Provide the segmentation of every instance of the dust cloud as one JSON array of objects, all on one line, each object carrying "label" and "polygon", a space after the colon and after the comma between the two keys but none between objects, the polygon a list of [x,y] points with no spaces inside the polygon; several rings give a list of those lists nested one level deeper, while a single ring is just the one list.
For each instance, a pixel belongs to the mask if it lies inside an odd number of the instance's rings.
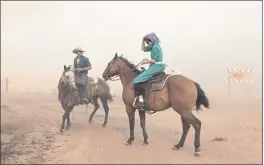
[{"label": "dust cloud", "polygon": [[[89,57],[93,67],[88,75],[100,77],[104,69],[116,52],[123,55],[136,64],[143,58],[150,56],[140,50],[141,39],[146,33],[154,32],[161,38],[164,55],[164,62],[170,67],[188,77],[200,83],[207,92],[227,95],[226,67],[234,68],[245,67],[246,63],[254,71],[247,77],[255,82],[249,86],[232,84],[232,89],[235,95],[246,94],[250,91],[251,96],[261,97],[262,40],[261,19],[261,2],[228,2],[224,1],[208,2],[115,2],[24,2],[1,2],[1,80],[8,77],[10,81],[9,90],[14,92],[19,91],[44,91],[49,92],[57,87],[58,80],[61,74],[64,64],[71,65],[75,56],[72,51],[75,47],[79,46],[86,50],[84,55]],[[120,82],[111,83],[111,88],[117,95],[120,90]]]},{"label": "dust cloud", "polygon": [[[172,163],[229,164],[235,163],[260,164],[262,160],[262,104],[261,100],[262,82],[262,1],[212,1],[182,2],[178,1],[162,2],[113,2],[77,2],[73,1],[63,2],[6,1],[1,3],[1,80],[9,79],[9,92],[5,92],[5,83],[1,82],[1,163],[38,164],[44,163],[53,164],[85,163],[100,164],[144,163],[149,164],[157,163],[162,164]],[[113,58],[115,53],[122,54],[130,61],[137,65],[143,58],[149,57],[149,53],[145,53],[140,50],[142,37],[149,32],[155,32],[160,39],[164,54],[164,61],[169,67],[198,82],[206,93],[210,101],[211,109],[193,114],[202,121],[201,141],[202,155],[198,159],[193,156],[194,129],[190,129],[185,145],[179,152],[170,150],[180,139],[182,132],[181,116],[171,110],[153,115],[147,115],[147,131],[149,135],[150,146],[141,146],[142,132],[138,115],[136,116],[135,141],[131,147],[123,145],[129,136],[128,119],[121,96],[121,85],[120,81],[110,82],[111,93],[115,95],[113,102],[109,103],[109,120],[106,128],[101,127],[105,114],[101,106],[95,115],[92,123],[88,124],[88,118],[92,111],[93,105],[85,113],[85,106],[76,106],[71,114],[72,125],[70,130],[63,134],[59,133],[63,110],[58,101],[56,92],[50,93],[56,88],[63,69],[64,64],[71,65],[75,56],[71,51],[76,47],[81,47],[87,51],[83,54],[89,58],[93,68],[88,75],[100,78],[108,62]],[[224,80],[227,76],[226,68],[246,68],[252,68],[253,72],[246,78],[255,80],[253,84],[231,84],[231,96],[228,97],[228,83]]]}]

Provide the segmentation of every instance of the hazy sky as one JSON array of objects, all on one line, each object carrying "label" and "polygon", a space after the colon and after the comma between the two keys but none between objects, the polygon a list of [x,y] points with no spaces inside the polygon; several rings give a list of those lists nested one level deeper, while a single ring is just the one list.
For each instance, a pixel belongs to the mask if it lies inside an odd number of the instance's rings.
[{"label": "hazy sky", "polygon": [[[164,60],[170,67],[195,80],[210,91],[217,90],[225,90],[227,84],[223,78],[227,75],[225,67],[243,67],[243,63],[247,61],[254,70],[251,76],[255,81],[252,90],[261,92],[261,69],[262,63],[261,59],[262,37],[262,11],[261,1],[238,1],[230,2],[226,1],[190,2],[171,1],[167,2],[153,2],[149,1],[143,2],[101,2],[78,2],[74,1],[64,2],[32,2],[8,2],[1,2],[1,80],[8,76],[11,82],[10,86],[11,90],[23,89],[38,90],[49,90],[56,87],[62,71],[64,64],[72,64],[75,56],[71,51],[76,47],[82,47],[87,51],[84,55],[88,56],[94,69],[88,75],[100,77],[107,64],[117,51],[136,64],[143,58],[149,57],[149,53],[145,53],[140,50],[142,37],[147,33],[154,32],[160,37],[164,55]],[[119,82],[112,83],[113,88],[117,88],[122,84]]]}]

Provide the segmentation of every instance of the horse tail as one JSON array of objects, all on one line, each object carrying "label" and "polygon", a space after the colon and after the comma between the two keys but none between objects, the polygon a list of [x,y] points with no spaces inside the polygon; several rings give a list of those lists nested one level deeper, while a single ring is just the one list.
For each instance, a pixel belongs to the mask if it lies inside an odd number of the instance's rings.
[{"label": "horse tail", "polygon": [[205,108],[210,109],[209,101],[203,90],[201,88],[199,84],[195,82],[194,81],[197,91],[197,96],[196,105],[196,109],[197,111],[201,110],[201,106],[202,104]]}]

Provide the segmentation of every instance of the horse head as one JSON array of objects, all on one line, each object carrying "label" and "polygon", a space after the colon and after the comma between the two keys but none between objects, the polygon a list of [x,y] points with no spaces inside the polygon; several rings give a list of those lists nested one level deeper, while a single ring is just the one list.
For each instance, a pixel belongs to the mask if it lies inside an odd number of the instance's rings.
[{"label": "horse head", "polygon": [[116,53],[114,57],[108,64],[102,75],[102,76],[104,79],[106,81],[110,79],[111,79],[111,77],[117,76],[119,73],[118,65],[119,61],[119,57],[117,53]]},{"label": "horse head", "polygon": [[130,62],[122,55],[120,56],[116,53],[114,57],[108,64],[102,75],[105,81],[110,80],[112,80],[113,77],[120,76],[128,76],[130,75],[126,73],[134,72],[133,76],[138,75],[140,72],[137,68],[138,65],[136,66]]},{"label": "horse head", "polygon": [[75,76],[74,71],[71,65],[70,64],[67,68],[66,65],[64,65],[64,70],[62,74],[60,83],[65,86],[67,86],[71,88],[72,89],[77,89],[77,87],[75,83]]}]

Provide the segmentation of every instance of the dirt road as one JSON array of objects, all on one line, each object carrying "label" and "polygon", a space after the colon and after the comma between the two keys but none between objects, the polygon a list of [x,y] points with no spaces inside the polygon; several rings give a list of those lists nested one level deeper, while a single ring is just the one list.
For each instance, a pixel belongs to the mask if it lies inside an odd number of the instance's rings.
[{"label": "dirt road", "polygon": [[[261,120],[262,116],[261,101],[251,100],[242,100],[238,99],[226,100],[210,96],[212,110],[205,110],[198,114],[194,113],[202,121],[201,144],[202,151],[200,157],[194,157],[193,152],[194,130],[191,128],[184,147],[180,151],[175,151],[170,148],[179,141],[182,131],[180,118],[178,114],[171,110],[158,113],[151,116],[147,115],[147,129],[149,137],[149,146],[142,146],[142,134],[138,119],[138,114],[136,117],[135,140],[132,146],[124,146],[129,134],[128,122],[123,103],[118,97],[110,106],[109,122],[107,128],[100,128],[103,121],[104,113],[101,107],[95,116],[92,124],[88,124],[88,116],[92,109],[90,108],[88,114],[85,114],[85,106],[79,106],[74,109],[74,120],[72,120],[72,126],[70,131],[60,134],[59,129],[61,121],[62,109],[56,99],[56,95],[46,94],[23,94],[1,94],[1,161],[7,163],[112,163],[116,164],[125,163],[232,163],[261,163],[262,159],[262,129]],[[224,141],[213,141],[220,136]]]}]

